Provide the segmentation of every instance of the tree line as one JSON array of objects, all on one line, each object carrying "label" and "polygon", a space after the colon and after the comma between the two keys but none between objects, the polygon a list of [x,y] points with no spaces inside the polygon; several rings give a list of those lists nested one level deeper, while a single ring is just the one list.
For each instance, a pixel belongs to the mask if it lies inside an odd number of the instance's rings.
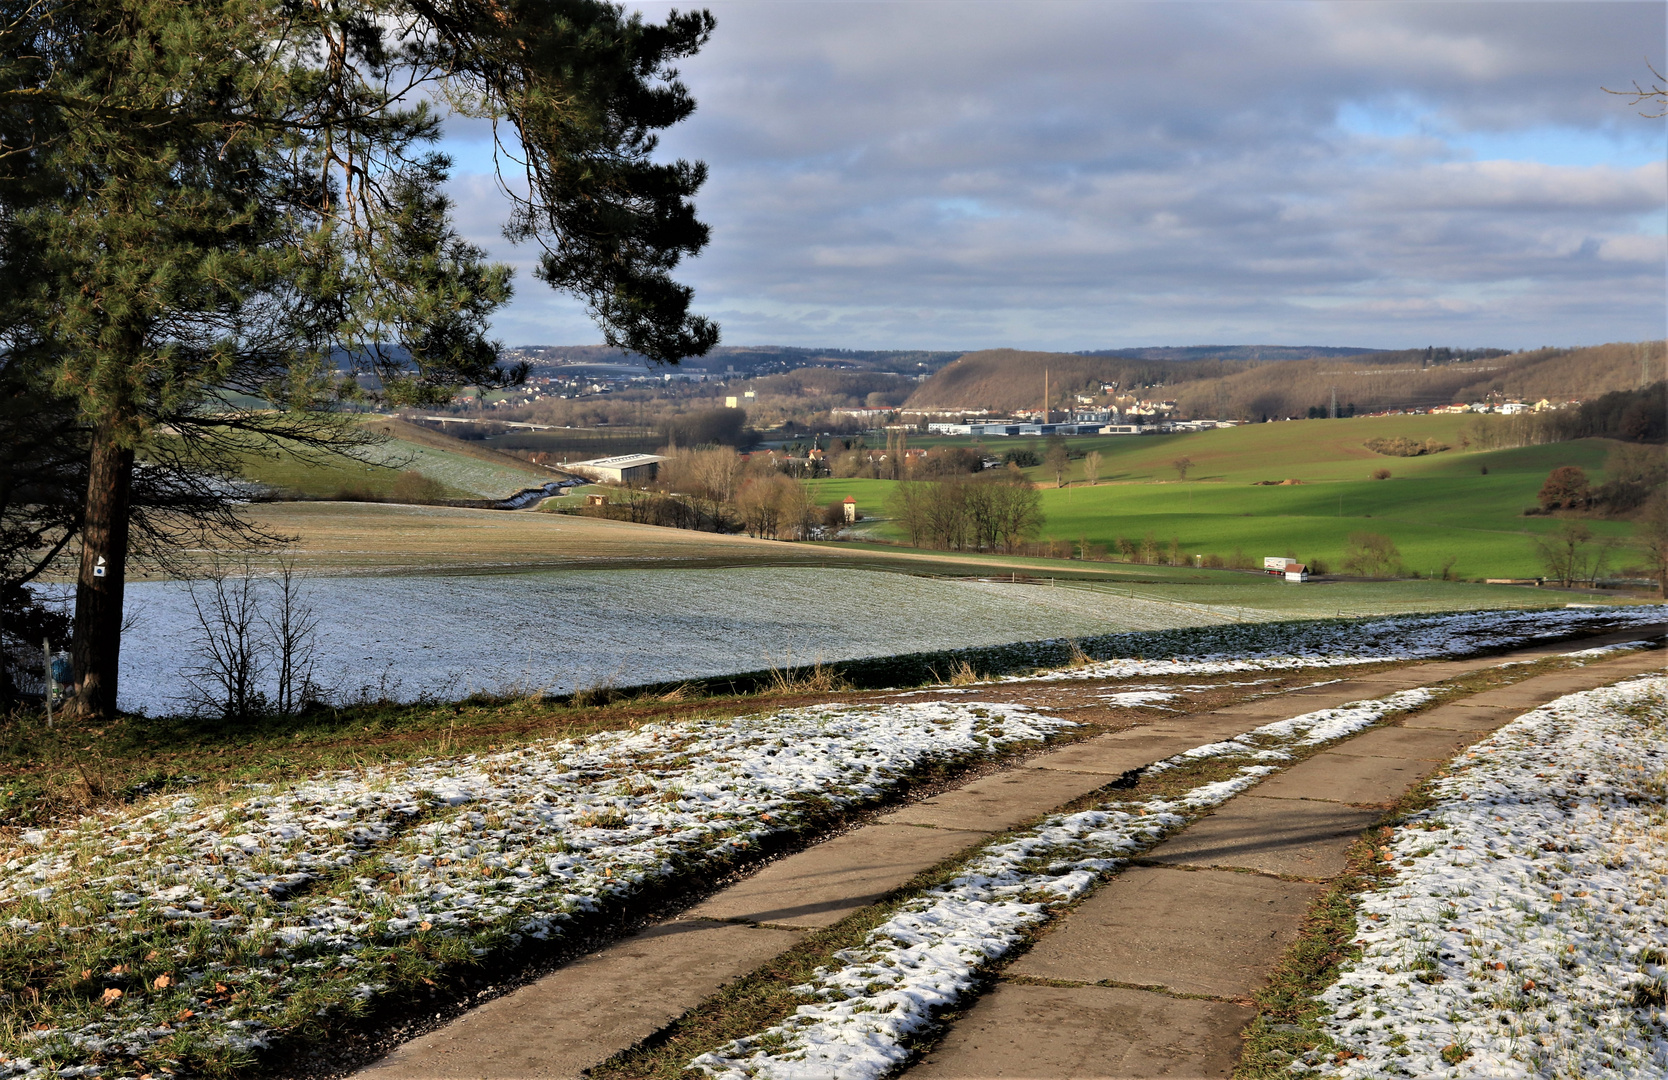
[{"label": "tree line", "polygon": [[998,551],[1012,553],[1040,532],[1044,522],[1038,490],[1016,469],[996,470],[976,476],[952,476],[930,481],[903,481],[888,499],[888,512],[909,537],[910,546],[962,551]]}]

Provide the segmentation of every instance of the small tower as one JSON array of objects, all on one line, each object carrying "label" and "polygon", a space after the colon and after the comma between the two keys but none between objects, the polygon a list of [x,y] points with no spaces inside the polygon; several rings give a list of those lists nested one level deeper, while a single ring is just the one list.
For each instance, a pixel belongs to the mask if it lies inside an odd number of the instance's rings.
[{"label": "small tower", "polygon": [[856,501],[854,496],[847,496],[844,501],[843,505],[844,513],[844,519],[847,524],[852,524],[856,522],[857,518],[857,508]]}]

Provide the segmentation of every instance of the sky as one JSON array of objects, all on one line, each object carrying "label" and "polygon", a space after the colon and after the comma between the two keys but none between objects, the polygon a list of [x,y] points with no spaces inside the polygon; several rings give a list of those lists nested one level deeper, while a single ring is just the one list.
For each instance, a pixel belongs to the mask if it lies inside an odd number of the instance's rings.
[{"label": "sky", "polygon": [[[717,0],[713,40],[679,69],[699,109],[663,137],[660,156],[706,161],[711,177],[696,200],[713,240],[675,275],[696,289],[696,308],[721,323],[724,344],[887,349],[1088,349],[1156,345],[1233,344],[1528,348],[1664,337],[1668,306],[1668,127],[1602,87],[1627,88],[1665,66],[1668,6],[1661,3],[1237,3],[1191,2]],[[537,254],[498,235],[507,210],[478,121],[447,125],[459,229],[516,271],[516,294],[492,329],[506,345],[599,343],[580,305],[531,276]],[[632,4],[649,19],[663,19],[670,5]]]}]

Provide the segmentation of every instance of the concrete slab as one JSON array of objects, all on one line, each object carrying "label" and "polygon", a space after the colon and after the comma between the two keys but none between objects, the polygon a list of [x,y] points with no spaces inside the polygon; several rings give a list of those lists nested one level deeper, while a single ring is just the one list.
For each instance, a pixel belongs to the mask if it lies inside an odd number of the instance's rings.
[{"label": "concrete slab", "polygon": [[903,808],[882,819],[888,823],[991,832],[1004,830],[1103,787],[1112,778],[1102,774],[1041,769],[1015,769],[983,777],[971,783]]},{"label": "concrete slab", "polygon": [[402,1046],[356,1075],[376,1080],[532,1080],[536,1078],[576,1078],[605,1059],[653,1034],[733,979],[747,973],[801,939],[798,933],[724,923],[689,921],[659,925],[577,961],[532,984],[484,1004],[442,1028]]},{"label": "concrete slab", "polygon": [[951,855],[985,840],[984,833],[879,823],[859,829],[773,863],[690,910],[683,918],[736,920],[810,929],[828,926],[870,903]]},{"label": "concrete slab", "polygon": [[1502,706],[1461,702],[1440,706],[1407,718],[1402,723],[1402,728],[1417,730],[1430,729],[1461,732],[1490,732],[1516,718],[1523,710]]},{"label": "concrete slab", "polygon": [[[1337,682],[1331,682],[1324,685],[1292,690],[1282,695],[1280,699],[1303,701],[1322,700],[1339,703],[1380,696],[1383,692],[1383,682],[1371,683],[1363,679],[1350,678]],[[1421,675],[1416,679],[1404,673],[1402,677],[1413,685],[1429,681]],[[1328,705],[1306,705],[1300,712],[1316,708],[1324,708]]]},{"label": "concrete slab", "polygon": [[1115,778],[1130,770],[1162,760],[1200,744],[1188,736],[1150,733],[1146,728],[1135,728],[1121,732],[1095,737],[1052,752],[1037,755],[1025,762],[1025,767],[1097,774]]},{"label": "concrete slab", "polygon": [[1441,766],[1440,760],[1357,755],[1343,752],[1355,748],[1351,741],[1335,751],[1323,752],[1263,782],[1255,789],[1258,797],[1269,798],[1321,800],[1341,803],[1386,806],[1397,801],[1409,789]]},{"label": "concrete slab", "polygon": [[1251,794],[1236,797],[1213,814],[1151,850],[1144,858],[1157,863],[1250,869],[1269,873],[1324,880],[1343,872],[1345,851],[1358,834],[1382,815],[1377,809],[1359,809],[1330,803],[1256,797]]},{"label": "concrete slab", "polygon": [[1240,873],[1135,867],[1111,880],[1008,969],[1010,974],[1074,982],[1115,982],[1163,986],[1172,992],[1243,999],[1267,983],[1267,974],[1296,939],[1301,919],[1325,886]]},{"label": "concrete slab", "polygon": [[1383,727],[1370,730],[1341,744],[1339,749],[1358,757],[1419,758],[1447,761],[1483,737],[1481,732],[1426,728]]},{"label": "concrete slab", "polygon": [[1003,983],[983,998],[907,1076],[912,1080],[969,1080],[973,1078],[1116,1078],[1120,1079],[1230,1077],[1241,1050],[1240,1030],[1256,1015],[1254,1009],[1230,1003],[1176,998],[1145,991],[1100,987],[1064,988]]}]

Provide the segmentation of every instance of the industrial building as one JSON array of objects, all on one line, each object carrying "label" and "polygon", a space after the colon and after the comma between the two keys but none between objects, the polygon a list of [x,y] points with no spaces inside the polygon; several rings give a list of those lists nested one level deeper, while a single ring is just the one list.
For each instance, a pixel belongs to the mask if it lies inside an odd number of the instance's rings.
[{"label": "industrial building", "polygon": [[662,456],[638,453],[608,457],[573,463],[564,463],[559,467],[564,470],[600,482],[628,485],[648,482],[654,479]]}]

